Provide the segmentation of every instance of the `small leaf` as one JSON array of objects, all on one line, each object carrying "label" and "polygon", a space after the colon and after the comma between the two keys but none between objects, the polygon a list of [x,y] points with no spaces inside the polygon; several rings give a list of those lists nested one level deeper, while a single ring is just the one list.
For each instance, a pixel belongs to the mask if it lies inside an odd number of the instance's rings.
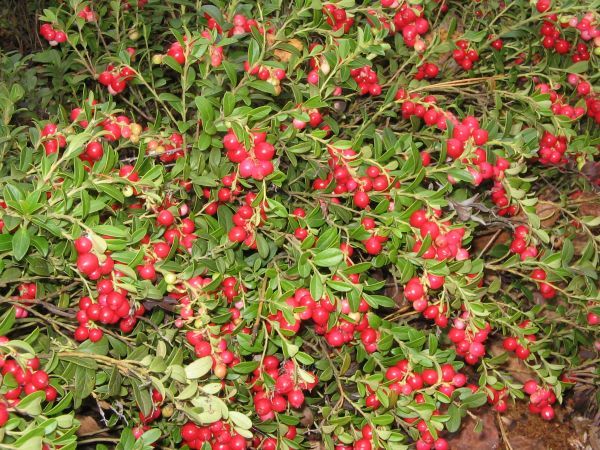
[{"label": "small leaf", "polygon": [[26,254],[29,249],[31,241],[30,235],[25,227],[20,227],[17,231],[13,236],[12,243],[12,247],[13,255],[17,261],[20,261]]},{"label": "small leaf", "polygon": [[206,356],[197,360],[185,367],[185,374],[188,379],[196,379],[201,377],[210,371],[212,366],[212,359],[210,356]]},{"label": "small leaf", "polygon": [[233,365],[233,370],[237,373],[241,374],[245,374],[249,373],[253,371],[259,366],[259,362],[257,361],[248,361],[246,362],[242,362],[234,366]]},{"label": "small leaf", "polygon": [[229,417],[234,425],[242,429],[247,429],[245,430],[251,429],[252,425],[252,420],[244,414],[237,411],[229,411]]},{"label": "small leaf", "polygon": [[338,265],[342,261],[344,257],[344,253],[338,248],[330,248],[320,252],[315,255],[314,260],[315,264],[321,267],[334,267]]}]

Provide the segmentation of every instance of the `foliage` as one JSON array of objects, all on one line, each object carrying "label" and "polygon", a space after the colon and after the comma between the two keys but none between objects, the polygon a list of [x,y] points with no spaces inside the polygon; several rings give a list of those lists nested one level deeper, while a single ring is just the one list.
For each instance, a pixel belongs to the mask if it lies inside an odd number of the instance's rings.
[{"label": "foliage", "polygon": [[[599,200],[597,196],[600,101],[598,95],[598,2],[447,2],[261,1],[255,2],[123,0],[89,2],[69,0],[42,11],[40,35],[48,47],[30,55],[1,53],[0,98],[0,231],[0,368],[0,441],[6,449],[73,449],[97,443],[97,449],[204,448],[307,448],[321,441],[326,448],[447,448],[445,437],[461,428],[461,419],[486,402],[501,412],[527,394],[531,411],[551,421],[554,407],[574,383],[597,385]],[[109,434],[78,436],[76,414],[95,415]],[[515,360],[533,381],[524,384],[506,368]]]}]

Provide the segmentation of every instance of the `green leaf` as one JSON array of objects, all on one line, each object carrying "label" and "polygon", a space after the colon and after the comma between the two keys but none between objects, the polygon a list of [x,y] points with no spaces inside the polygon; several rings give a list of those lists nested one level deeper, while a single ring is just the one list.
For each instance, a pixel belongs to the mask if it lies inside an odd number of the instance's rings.
[{"label": "green leaf", "polygon": [[236,101],[235,95],[234,94],[230,92],[226,92],[223,97],[223,113],[225,117],[226,117],[230,116],[233,111],[235,107]]},{"label": "green leaf", "polygon": [[259,361],[245,361],[247,362],[242,362],[234,366],[233,367],[234,372],[241,374],[245,374],[253,372],[259,365]]},{"label": "green leaf", "polygon": [[252,428],[252,423],[251,419],[244,414],[237,411],[229,411],[229,417],[233,424],[238,427],[242,429],[248,430]]},{"label": "green leaf", "polygon": [[448,421],[446,422],[446,426],[449,432],[457,432],[460,427],[461,422],[462,418],[461,411],[455,404],[451,404],[448,409],[447,413],[450,417]]},{"label": "green leaf", "polygon": [[578,62],[573,64],[568,68],[566,70],[567,73],[571,73],[578,74],[582,73],[587,72],[589,66],[589,62],[587,61],[580,61]]},{"label": "green leaf", "polygon": [[13,236],[12,243],[12,249],[14,258],[19,261],[25,256],[30,247],[31,239],[27,229],[25,227],[21,226]]},{"label": "green leaf", "polygon": [[344,258],[344,253],[338,248],[330,248],[320,252],[315,255],[313,260],[315,264],[321,267],[334,267],[338,265]]},{"label": "green leaf", "polygon": [[158,428],[152,428],[143,433],[142,437],[141,435],[141,440],[146,444],[151,444],[155,442],[161,437],[162,433]]},{"label": "green leaf", "polygon": [[467,407],[471,409],[472,408],[476,408],[483,405],[487,402],[487,394],[483,392],[479,392],[472,395],[470,395],[462,401],[462,404]]},{"label": "green leaf", "polygon": [[15,321],[16,312],[15,308],[10,308],[4,313],[0,322],[0,336],[4,336],[11,330],[13,325]]},{"label": "green leaf", "polygon": [[140,387],[139,382],[135,379],[131,378],[130,380],[135,400],[143,415],[147,416],[151,413],[153,409],[153,405],[152,398],[148,390]]},{"label": "green leaf", "polygon": [[212,366],[212,359],[210,356],[206,356],[197,360],[185,367],[185,374],[188,379],[196,379],[201,377],[210,371]]},{"label": "green leaf", "polygon": [[195,98],[195,102],[201,117],[203,124],[203,128],[212,125],[214,118],[214,111],[212,105],[209,100],[204,97],[199,96]]},{"label": "green leaf", "polygon": [[21,401],[18,406],[18,410],[21,412],[31,416],[36,416],[40,414],[42,410],[41,406],[41,402],[45,399],[45,391],[38,391],[28,395],[23,399]]}]

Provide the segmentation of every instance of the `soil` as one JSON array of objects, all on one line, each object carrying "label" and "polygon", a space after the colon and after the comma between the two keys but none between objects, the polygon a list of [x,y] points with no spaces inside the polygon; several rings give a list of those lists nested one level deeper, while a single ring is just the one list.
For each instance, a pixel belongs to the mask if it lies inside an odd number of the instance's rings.
[{"label": "soil", "polygon": [[477,433],[474,429],[476,424],[474,419],[467,417],[464,421],[461,430],[457,433],[447,438],[451,449],[458,450],[600,450],[600,428],[598,422],[570,412],[568,407],[556,407],[556,417],[552,422],[545,421],[538,416],[530,413],[525,402],[518,402],[511,404],[507,412],[501,415],[488,406],[483,407],[473,413],[483,425],[481,433]]}]

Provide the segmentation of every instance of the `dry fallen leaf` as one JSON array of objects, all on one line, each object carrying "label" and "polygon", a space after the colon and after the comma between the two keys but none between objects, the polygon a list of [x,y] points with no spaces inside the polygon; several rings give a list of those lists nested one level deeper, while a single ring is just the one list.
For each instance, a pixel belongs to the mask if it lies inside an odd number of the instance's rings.
[{"label": "dry fallen leaf", "polygon": [[102,428],[98,422],[91,416],[87,416],[77,415],[76,418],[80,423],[80,427],[77,431],[77,436],[92,435],[97,434]]},{"label": "dry fallen leaf", "polygon": [[[292,53],[286,50],[282,49],[275,49],[273,52],[276,58],[283,62],[287,62],[292,58]],[[300,40],[293,38],[284,43],[292,46],[298,50],[299,52],[303,52],[304,46]],[[267,43],[269,40],[267,37]],[[268,44],[272,46],[272,43]]]}]

